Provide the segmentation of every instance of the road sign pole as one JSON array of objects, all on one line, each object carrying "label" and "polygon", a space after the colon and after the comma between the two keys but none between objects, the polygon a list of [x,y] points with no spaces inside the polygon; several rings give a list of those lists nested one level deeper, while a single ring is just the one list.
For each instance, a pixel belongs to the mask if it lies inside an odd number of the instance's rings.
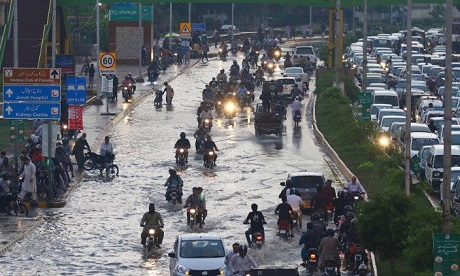
[{"label": "road sign pole", "polygon": [[[96,55],[98,59],[99,59],[100,47],[100,8],[99,1],[101,0],[96,0],[95,6],[96,10]],[[102,104],[101,99],[101,90],[100,88],[102,84],[102,78],[99,77],[99,82],[96,86],[96,99],[95,103]],[[97,68],[97,76],[100,76],[100,69],[98,65]],[[99,65],[99,60],[98,60],[97,64]]]},{"label": "road sign pole", "polygon": [[20,0],[13,0],[13,4],[14,22],[13,44],[14,50],[13,56],[14,54],[14,67],[16,67],[16,69],[19,65],[18,64],[18,9],[17,2]]},{"label": "road sign pole", "polygon": [[138,29],[139,34],[139,38],[138,51],[140,55],[139,56],[139,74],[137,80],[136,78],[136,82],[144,82],[144,80],[142,76],[142,72],[143,56],[143,49],[144,43],[143,45],[144,38],[143,40],[144,34],[143,36],[142,19],[142,3],[139,3],[139,11],[138,15],[139,19],[139,31]]},{"label": "road sign pole", "polygon": [[14,141],[14,164],[15,168],[14,170],[16,176],[18,173],[18,142],[19,132],[18,127],[17,120],[13,120],[14,122],[15,134],[16,138]]}]

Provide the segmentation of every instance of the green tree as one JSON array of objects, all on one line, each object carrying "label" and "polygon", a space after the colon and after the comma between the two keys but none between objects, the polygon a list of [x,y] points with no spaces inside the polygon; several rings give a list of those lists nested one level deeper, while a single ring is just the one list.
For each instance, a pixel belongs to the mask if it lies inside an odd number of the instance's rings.
[{"label": "green tree", "polygon": [[438,19],[444,19],[445,17],[445,9],[444,5],[440,4],[436,4],[438,5],[434,5],[432,9],[429,13],[429,15],[433,17],[433,19],[437,20]]},{"label": "green tree", "polygon": [[362,241],[368,249],[378,252],[381,259],[390,261],[391,269],[394,272],[394,261],[402,254],[410,227],[408,215],[413,208],[413,204],[411,198],[406,196],[397,186],[397,184],[389,182],[389,187],[382,192],[374,195],[371,201],[360,204],[359,209],[359,216],[358,233]]}]

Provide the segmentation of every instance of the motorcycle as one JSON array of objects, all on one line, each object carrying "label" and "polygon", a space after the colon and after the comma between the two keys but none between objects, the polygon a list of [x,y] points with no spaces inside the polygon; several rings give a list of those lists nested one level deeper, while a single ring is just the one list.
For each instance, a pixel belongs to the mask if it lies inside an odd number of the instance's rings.
[{"label": "motorcycle", "polygon": [[158,78],[159,74],[157,70],[149,70],[148,73],[148,81],[152,82],[150,83],[153,84]]},{"label": "motorcycle", "polygon": [[296,128],[300,127],[299,126],[299,124],[302,118],[301,113],[299,110],[296,110],[294,115],[293,118],[295,125]]},{"label": "motorcycle", "polygon": [[203,157],[204,161],[204,166],[209,169],[212,170],[214,166],[214,162],[215,152],[211,150],[212,151],[205,152]]},{"label": "motorcycle", "polygon": [[309,83],[307,82],[303,82],[302,87],[302,89],[303,95],[307,95],[308,97]]},{"label": "motorcycle", "polygon": [[180,166],[181,167],[185,166],[186,154],[186,149],[184,148],[179,148],[178,153],[178,155],[176,159],[176,165]]},{"label": "motorcycle", "polygon": [[281,51],[277,49],[275,51],[274,49],[273,56],[276,61],[276,62],[280,62],[279,61],[281,57]]},{"label": "motorcycle", "polygon": [[274,73],[275,67],[274,63],[272,62],[267,62],[266,68],[267,66],[267,71],[271,76]]},{"label": "motorcycle", "polygon": [[172,62],[173,63],[177,65],[181,65],[182,63],[182,59],[179,53],[175,52],[173,55]]},{"label": "motorcycle", "polygon": [[188,208],[187,210],[187,214],[189,214],[190,218],[190,220],[189,225],[191,229],[194,229],[195,225],[199,225],[200,230],[201,229],[203,228],[202,223],[201,213],[199,209],[196,207],[192,207],[194,208]]},{"label": "motorcycle", "polygon": [[258,87],[262,85],[264,81],[264,78],[260,76],[256,75],[255,78],[255,85]]},{"label": "motorcycle", "polygon": [[227,50],[225,50],[221,48],[219,48],[219,56],[220,60],[225,61],[226,61],[227,57]]},{"label": "motorcycle", "polygon": [[252,235],[252,240],[255,245],[257,249],[261,249],[264,243],[264,237],[261,232],[254,232]]},{"label": "motorcycle", "polygon": [[132,96],[133,92],[132,88],[132,84],[127,85],[129,86],[124,86],[122,89],[122,95],[125,100],[125,102],[129,102],[127,101],[132,100]]},{"label": "motorcycle", "polygon": [[350,192],[349,193],[349,197],[352,202],[352,207],[355,207],[358,202],[364,199],[361,197],[361,193],[358,191],[352,191]]},{"label": "motorcycle", "polygon": [[348,269],[349,271],[353,271],[354,274],[358,274],[360,264],[366,263],[364,255],[363,249],[360,243],[355,243],[350,245],[347,252],[347,256],[349,261]]},{"label": "motorcycle", "polygon": [[289,222],[288,220],[280,220],[278,224],[278,227],[279,231],[277,235],[284,241],[288,242],[290,238],[291,240],[291,232]]},{"label": "motorcycle", "polygon": [[155,234],[156,234],[156,229],[157,228],[146,225],[142,226],[143,227],[147,227],[147,242],[146,246],[147,252],[149,252],[153,249],[155,248],[155,244],[157,243],[157,238]]},{"label": "motorcycle", "polygon": [[[15,216],[28,216],[28,209],[27,205],[22,202],[22,200],[18,199],[18,196],[21,190],[21,185],[22,179],[18,179],[18,181],[12,181],[9,186],[10,194],[2,197],[0,203],[0,212],[3,212],[10,215],[13,210]],[[1,176],[3,179],[3,174]]]},{"label": "motorcycle", "polygon": [[222,102],[223,101],[217,101],[216,105],[215,106],[216,113],[219,118],[222,116],[223,109]]},{"label": "motorcycle", "polygon": [[163,91],[156,89],[155,88],[155,93],[154,106],[159,107],[163,106],[162,105],[162,97],[164,93]]},{"label": "motorcycle", "polygon": [[324,264],[325,262],[324,268],[325,266],[325,274],[326,272],[328,276],[333,276],[337,275],[337,265],[336,261],[334,257],[330,255],[326,255],[324,258]]},{"label": "motorcycle", "polygon": [[236,56],[238,52],[238,48],[236,47],[231,47],[231,52],[233,56]]},{"label": "motorcycle", "polygon": [[205,120],[204,118],[203,124],[205,130],[207,134],[208,133],[211,131],[211,120],[207,118]]},{"label": "motorcycle", "polygon": [[169,192],[169,198],[168,202],[170,202],[174,205],[176,205],[178,202],[181,203],[181,198],[180,191],[176,188],[172,188]]},{"label": "motorcycle", "polygon": [[225,116],[227,119],[231,119],[235,117],[236,115],[236,106],[234,102],[232,101],[227,101],[224,108]]},{"label": "motorcycle", "polygon": [[308,258],[305,266],[307,271],[310,275],[312,275],[317,271],[318,263],[318,249],[316,248],[309,248],[308,251]]},{"label": "motorcycle", "polygon": [[300,214],[296,212],[291,212],[290,214],[294,229],[296,227],[300,228],[299,229],[299,231],[301,231],[302,225],[301,219],[299,217]]}]

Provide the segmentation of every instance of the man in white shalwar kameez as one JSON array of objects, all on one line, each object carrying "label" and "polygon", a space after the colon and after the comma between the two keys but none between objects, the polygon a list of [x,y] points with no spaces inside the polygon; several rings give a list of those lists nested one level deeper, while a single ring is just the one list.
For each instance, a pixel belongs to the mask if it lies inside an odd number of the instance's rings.
[{"label": "man in white shalwar kameez", "polygon": [[24,157],[24,169],[21,175],[23,179],[22,188],[19,197],[23,200],[27,193],[32,193],[32,198],[35,202],[37,199],[37,194],[36,173],[36,168],[34,164],[30,162],[30,161],[29,157]]}]

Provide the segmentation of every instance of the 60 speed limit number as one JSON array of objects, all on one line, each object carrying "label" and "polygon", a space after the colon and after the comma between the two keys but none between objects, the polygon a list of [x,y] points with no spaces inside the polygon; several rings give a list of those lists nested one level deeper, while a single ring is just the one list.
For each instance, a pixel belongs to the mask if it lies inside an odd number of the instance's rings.
[{"label": "60 speed limit number", "polygon": [[100,69],[102,72],[106,72],[111,73],[115,71],[116,67],[116,56],[114,52],[101,52],[99,56],[99,63]]}]

